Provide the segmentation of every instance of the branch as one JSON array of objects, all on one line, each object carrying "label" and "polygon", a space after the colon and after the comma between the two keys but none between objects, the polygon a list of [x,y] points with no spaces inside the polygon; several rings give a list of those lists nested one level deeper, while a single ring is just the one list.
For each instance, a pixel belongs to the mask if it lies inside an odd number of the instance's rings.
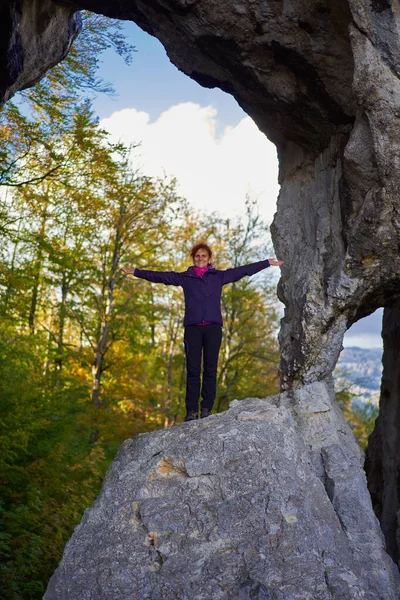
[{"label": "branch", "polygon": [[0,186],[15,187],[20,187],[34,183],[39,183],[46,179],[48,177],[62,166],[60,163],[59,165],[58,165],[51,169],[46,173],[40,176],[35,177],[29,180],[17,183],[1,183],[0,181]]},{"label": "branch", "polygon": [[66,310],[76,319],[81,327],[82,331],[84,334],[90,346],[94,353],[96,349],[92,342],[91,338],[90,338],[88,333],[87,333],[85,328],[81,319],[70,307],[66,306]]}]

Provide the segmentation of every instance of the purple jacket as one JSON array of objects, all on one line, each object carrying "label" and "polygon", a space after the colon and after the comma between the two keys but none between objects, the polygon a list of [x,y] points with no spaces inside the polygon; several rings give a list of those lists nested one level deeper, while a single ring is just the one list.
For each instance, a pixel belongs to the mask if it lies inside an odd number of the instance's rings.
[{"label": "purple jacket", "polygon": [[201,277],[195,274],[193,266],[189,267],[186,272],[160,272],[135,268],[134,275],[154,283],[179,286],[183,288],[185,299],[185,309],[184,326],[198,324],[207,321],[222,325],[221,302],[222,286],[239,280],[245,276],[250,276],[270,266],[268,259],[258,262],[224,270],[217,270],[214,265],[209,265],[209,269]]}]

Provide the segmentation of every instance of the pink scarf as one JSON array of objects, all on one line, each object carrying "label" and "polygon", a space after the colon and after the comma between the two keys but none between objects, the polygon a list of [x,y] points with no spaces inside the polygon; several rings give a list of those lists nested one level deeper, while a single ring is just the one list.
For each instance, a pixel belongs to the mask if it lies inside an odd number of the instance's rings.
[{"label": "pink scarf", "polygon": [[209,267],[207,266],[205,267],[194,267],[194,271],[196,275],[200,276],[204,275],[202,274],[207,271]]}]

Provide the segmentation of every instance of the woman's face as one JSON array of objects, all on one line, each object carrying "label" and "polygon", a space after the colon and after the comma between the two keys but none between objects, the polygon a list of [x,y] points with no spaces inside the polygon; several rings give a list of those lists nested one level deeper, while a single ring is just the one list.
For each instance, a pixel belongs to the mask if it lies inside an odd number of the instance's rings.
[{"label": "woman's face", "polygon": [[196,253],[194,257],[194,265],[197,267],[205,267],[208,265],[209,259],[209,254],[207,250],[203,248],[200,248]]}]

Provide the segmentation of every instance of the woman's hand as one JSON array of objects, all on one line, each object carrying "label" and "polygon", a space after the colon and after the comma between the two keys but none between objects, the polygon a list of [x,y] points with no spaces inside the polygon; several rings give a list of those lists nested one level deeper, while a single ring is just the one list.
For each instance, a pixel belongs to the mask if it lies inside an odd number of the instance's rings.
[{"label": "woman's hand", "polygon": [[271,266],[280,266],[284,264],[284,261],[279,261],[274,258],[269,258],[268,260]]},{"label": "woman's hand", "polygon": [[128,268],[124,267],[120,269],[124,274],[133,274],[135,270],[135,268]]}]

